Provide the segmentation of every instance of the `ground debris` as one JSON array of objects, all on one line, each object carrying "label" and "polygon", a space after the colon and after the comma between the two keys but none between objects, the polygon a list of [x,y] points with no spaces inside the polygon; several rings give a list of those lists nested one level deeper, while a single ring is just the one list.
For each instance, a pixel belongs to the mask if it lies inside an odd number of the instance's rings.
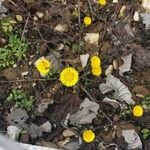
[{"label": "ground debris", "polygon": [[104,94],[106,93],[114,90],[115,92],[114,96],[112,98],[121,102],[122,102],[133,105],[136,103],[132,100],[131,96],[132,97],[131,93],[128,88],[129,87],[127,87],[117,78],[112,75],[109,74],[106,78],[106,83],[104,83],[100,84],[99,88],[103,95]]},{"label": "ground debris", "polygon": [[95,102],[90,101],[88,98],[85,98],[83,102],[81,104],[78,111],[72,115],[69,119],[71,124],[88,124],[93,122],[91,121],[95,118],[96,118],[99,108],[99,105]]}]

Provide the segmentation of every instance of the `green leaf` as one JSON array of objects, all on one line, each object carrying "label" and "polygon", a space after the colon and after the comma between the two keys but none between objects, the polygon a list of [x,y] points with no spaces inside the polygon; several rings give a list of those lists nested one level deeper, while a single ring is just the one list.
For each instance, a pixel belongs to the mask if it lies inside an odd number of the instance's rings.
[{"label": "green leaf", "polygon": [[8,98],[7,96],[7,101],[11,101],[13,99],[13,95],[11,93]]},{"label": "green leaf", "polygon": [[145,134],[143,134],[143,139],[145,139],[150,135],[147,133]]},{"label": "green leaf", "polygon": [[141,130],[141,133],[147,134],[145,133],[150,133],[150,130],[146,128],[145,128]]},{"label": "green leaf", "polygon": [[16,19],[21,22],[23,21],[23,17],[20,15],[16,15]]}]

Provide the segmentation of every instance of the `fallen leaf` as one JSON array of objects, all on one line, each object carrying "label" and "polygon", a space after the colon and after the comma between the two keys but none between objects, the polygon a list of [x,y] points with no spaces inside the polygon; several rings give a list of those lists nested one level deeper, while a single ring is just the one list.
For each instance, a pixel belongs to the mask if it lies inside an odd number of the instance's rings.
[{"label": "fallen leaf", "polygon": [[122,77],[125,72],[129,72],[131,69],[132,58],[132,54],[129,54],[129,55],[122,57],[121,57],[123,61],[123,63],[119,68],[119,73]]},{"label": "fallen leaf", "polygon": [[145,24],[146,31],[147,30],[149,30],[150,28],[150,13],[141,13],[140,16],[141,14],[143,24]]},{"label": "fallen leaf", "polygon": [[132,37],[134,38],[134,34],[133,34],[132,30],[128,24],[126,24],[124,28],[125,28],[126,32]]},{"label": "fallen leaf", "polygon": [[122,104],[120,104],[117,100],[111,99],[107,97],[105,97],[102,102],[103,102],[112,106],[114,109],[121,108],[121,110],[125,109],[126,107],[126,105]]},{"label": "fallen leaf", "polygon": [[133,92],[135,92],[137,94],[144,95],[142,96],[147,96],[149,93],[148,89],[143,86],[136,86],[133,88]]},{"label": "fallen leaf", "polygon": [[89,58],[89,54],[83,54],[85,55],[80,55],[80,60],[83,68],[86,66]]},{"label": "fallen leaf", "polygon": [[135,131],[136,130],[130,129],[132,130],[124,130],[122,131],[122,135],[127,143],[128,143],[128,148],[129,150],[138,148],[142,149],[142,143],[139,136],[138,135]]},{"label": "fallen leaf", "polygon": [[69,119],[71,124],[88,124],[92,123],[93,119],[95,119],[97,115],[97,113],[99,109],[99,104],[98,104],[95,102],[90,101],[88,98],[85,98],[83,102],[81,103],[79,108],[77,112],[72,115]]},{"label": "fallen leaf", "polygon": [[65,95],[63,91],[61,94],[61,91],[57,91],[55,94],[54,99],[53,97],[54,101],[54,105],[53,103],[54,110],[51,116],[52,123],[59,124],[60,124],[63,119],[65,119],[68,114],[68,113],[72,114],[76,112],[77,111],[79,106],[81,102],[81,100],[77,94],[69,94]]},{"label": "fallen leaf", "polygon": [[28,119],[28,115],[26,111],[22,109],[13,109],[11,113],[7,116],[7,120],[9,124],[14,125],[23,125],[26,121]]},{"label": "fallen leaf", "polygon": [[64,145],[64,148],[68,150],[76,150],[80,148],[79,142],[77,140],[73,140],[75,141],[72,141]]},{"label": "fallen leaf", "polygon": [[109,74],[106,78],[106,83],[104,83],[100,84],[99,88],[102,94],[104,94],[108,92],[115,91],[115,93],[113,97],[112,95],[112,99],[118,100],[118,101],[133,105],[136,103],[132,100],[131,96],[132,97],[131,93],[127,87],[120,81],[121,80],[117,78],[112,75]]},{"label": "fallen leaf", "polygon": [[31,123],[31,125],[29,125],[29,127],[27,129],[31,137],[34,138],[40,137],[44,134],[42,133],[43,131],[43,130],[41,126],[37,126],[36,124]]}]

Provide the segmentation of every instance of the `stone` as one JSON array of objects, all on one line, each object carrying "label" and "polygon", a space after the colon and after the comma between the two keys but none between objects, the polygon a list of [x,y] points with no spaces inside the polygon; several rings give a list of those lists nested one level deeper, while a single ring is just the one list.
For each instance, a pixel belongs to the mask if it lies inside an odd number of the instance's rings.
[{"label": "stone", "polygon": [[63,134],[64,137],[69,137],[77,135],[72,131],[68,129],[67,129],[65,130],[64,130],[62,134]]},{"label": "stone", "polygon": [[65,32],[68,32],[68,25],[66,24],[58,24],[54,29],[55,32],[63,32],[61,33]]},{"label": "stone", "polygon": [[44,13],[40,12],[36,12],[37,17],[39,18],[43,18],[44,17]]},{"label": "stone", "polygon": [[42,125],[41,126],[43,132],[51,132],[51,127],[52,129],[51,123],[48,121],[46,122]]},{"label": "stone", "polygon": [[7,127],[7,134],[12,140],[16,140],[16,136],[20,133],[22,129],[16,126],[11,125]]}]

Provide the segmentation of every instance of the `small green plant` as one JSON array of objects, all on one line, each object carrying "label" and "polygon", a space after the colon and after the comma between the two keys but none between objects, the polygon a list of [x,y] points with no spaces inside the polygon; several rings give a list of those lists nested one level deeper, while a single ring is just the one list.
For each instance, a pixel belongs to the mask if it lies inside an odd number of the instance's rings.
[{"label": "small green plant", "polygon": [[78,44],[74,44],[72,45],[72,49],[74,53],[83,54],[85,52],[84,49],[84,44],[85,43],[81,42]]},{"label": "small green plant", "polygon": [[4,33],[8,33],[12,32],[13,28],[13,25],[14,27],[17,22],[11,18],[4,18],[6,19],[2,19],[0,22],[1,31]]},{"label": "small green plant", "polygon": [[146,112],[149,111],[150,111],[150,95],[149,95],[145,97],[144,97],[141,103],[143,108]]},{"label": "small green plant", "polygon": [[33,105],[32,106],[33,102],[33,96],[27,96],[27,95],[23,90],[13,89],[9,96],[7,97],[7,101],[11,102],[15,102],[16,104],[19,108],[23,108],[28,111],[30,111],[32,109]]},{"label": "small green plant", "polygon": [[145,128],[141,130],[141,134],[142,132],[143,139],[147,139],[147,138],[150,134],[150,130],[146,128]]},{"label": "small green plant", "polygon": [[2,48],[0,48],[0,68],[5,68],[10,66],[14,64],[15,64],[16,61],[20,61],[22,58],[26,57],[26,52],[28,45],[25,41],[20,39],[17,34],[12,34],[9,36],[9,40],[7,45],[6,45]]}]

